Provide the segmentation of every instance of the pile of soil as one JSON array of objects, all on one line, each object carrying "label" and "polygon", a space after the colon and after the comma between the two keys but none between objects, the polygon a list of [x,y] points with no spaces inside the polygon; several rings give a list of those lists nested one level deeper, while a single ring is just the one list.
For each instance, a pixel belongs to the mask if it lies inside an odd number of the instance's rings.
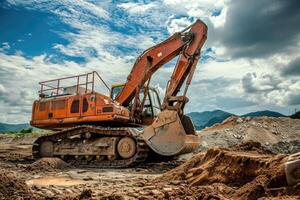
[{"label": "pile of soil", "polygon": [[26,199],[36,199],[31,190],[26,184],[25,181],[22,180],[18,177],[12,172],[5,170],[0,170],[0,199],[21,199],[19,200]]},{"label": "pile of soil", "polygon": [[300,119],[293,119],[285,117],[276,118],[270,117],[257,117],[253,118],[247,117],[246,118],[233,116],[228,118],[221,123],[205,129],[199,133],[200,139],[200,144],[198,152],[205,151],[211,148],[216,147],[225,147],[225,148],[250,141],[258,142],[267,150],[276,154],[282,153],[286,154],[290,154],[295,153],[300,151]]},{"label": "pile of soil", "polygon": [[70,165],[64,161],[59,158],[42,158],[36,161],[31,164],[27,165],[19,165],[19,167],[26,169],[24,170],[33,171],[43,171],[41,172],[50,171],[56,171],[57,169],[61,169],[70,168]]},{"label": "pile of soil", "polygon": [[[170,171],[155,179],[152,184],[161,185],[161,189],[166,184],[173,182],[178,182],[177,184],[186,186],[176,190],[170,190],[165,196],[171,199],[178,198],[187,198],[189,197],[197,199],[239,199],[252,200],[264,197],[276,197],[287,196],[291,197],[300,195],[300,183],[295,186],[287,186],[283,164],[287,161],[288,157],[283,155],[260,154],[254,151],[250,152],[241,151],[222,148],[213,148],[204,153],[199,153],[182,165]],[[249,149],[250,144],[247,145]]]}]

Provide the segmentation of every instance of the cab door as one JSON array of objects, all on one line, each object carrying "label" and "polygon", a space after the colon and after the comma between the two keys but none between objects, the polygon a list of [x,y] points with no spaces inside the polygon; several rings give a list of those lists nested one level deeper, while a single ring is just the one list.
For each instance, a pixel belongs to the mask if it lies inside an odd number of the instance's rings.
[{"label": "cab door", "polygon": [[75,95],[77,96],[73,96],[68,99],[68,110],[67,117],[80,117],[81,115],[81,95]]},{"label": "cab door", "polygon": [[50,104],[48,118],[58,119],[62,119],[66,117],[67,113],[67,99],[65,98],[58,98],[50,101]]},{"label": "cab door", "polygon": [[96,114],[95,101],[96,103],[95,97],[96,99],[95,94],[86,94],[81,96],[81,108],[80,113],[81,111],[81,116],[92,116]]},{"label": "cab door", "polygon": [[81,95],[77,95],[70,98],[69,97],[68,117],[78,117],[91,116],[95,115],[95,95],[93,94],[85,94]]}]

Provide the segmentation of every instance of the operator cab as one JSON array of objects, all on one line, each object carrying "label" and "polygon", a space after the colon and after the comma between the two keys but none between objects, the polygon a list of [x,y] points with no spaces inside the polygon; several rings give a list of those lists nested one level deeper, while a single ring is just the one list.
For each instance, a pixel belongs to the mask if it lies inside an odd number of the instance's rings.
[{"label": "operator cab", "polygon": [[[158,115],[161,111],[161,104],[160,99],[158,93],[156,89],[152,87],[150,87],[149,90],[149,92],[144,105],[142,115],[143,118],[150,118],[152,119]],[[114,100],[122,90],[125,84],[113,84],[111,88],[111,98]],[[143,99],[144,92],[142,88],[141,90],[139,99]]]}]

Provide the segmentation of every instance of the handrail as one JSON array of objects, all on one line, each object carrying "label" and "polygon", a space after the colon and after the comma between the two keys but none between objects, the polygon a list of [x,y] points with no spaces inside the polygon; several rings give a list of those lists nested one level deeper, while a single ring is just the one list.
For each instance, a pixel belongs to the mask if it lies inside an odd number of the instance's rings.
[{"label": "handrail", "polygon": [[39,82],[39,84],[45,83],[46,82],[50,82],[60,80],[69,79],[77,77],[89,75],[88,74],[96,73],[98,72],[94,71],[89,73],[77,75],[71,76],[60,78],[50,80],[44,81]]},{"label": "handrail", "polygon": [[[63,94],[65,88],[76,87],[76,94],[80,93],[79,92],[79,87],[85,85],[84,90],[85,88],[84,92],[86,93],[91,91],[93,94],[95,87],[95,76],[99,78],[100,80],[108,90],[110,94],[110,89],[106,83],[100,75],[95,71],[84,74],[76,75],[75,76],[71,76],[60,78],[44,81],[38,82],[41,86],[40,90],[38,92],[41,94],[45,95],[44,92],[49,92],[51,97],[52,96],[62,94]],[[68,79],[73,81],[77,83],[75,84],[67,84],[64,86],[62,86],[63,81]],[[83,78],[81,77],[85,77],[85,81],[81,82],[80,83],[80,78]],[[89,79],[92,78],[92,80]]]}]

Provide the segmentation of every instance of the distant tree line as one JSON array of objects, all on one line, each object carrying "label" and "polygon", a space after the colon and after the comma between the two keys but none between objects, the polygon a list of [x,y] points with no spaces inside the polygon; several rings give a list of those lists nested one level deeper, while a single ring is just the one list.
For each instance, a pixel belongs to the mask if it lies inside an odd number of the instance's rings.
[{"label": "distant tree line", "polygon": [[296,113],[290,116],[290,117],[294,119],[300,119],[300,111],[296,112],[294,112]]}]

